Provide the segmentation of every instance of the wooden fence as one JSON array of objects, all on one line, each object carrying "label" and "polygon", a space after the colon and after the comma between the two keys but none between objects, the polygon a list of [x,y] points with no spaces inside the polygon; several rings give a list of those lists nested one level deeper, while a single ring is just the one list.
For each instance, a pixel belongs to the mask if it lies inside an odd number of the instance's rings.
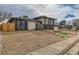
[{"label": "wooden fence", "polygon": [[0,30],[2,30],[2,24],[0,24]]},{"label": "wooden fence", "polygon": [[7,32],[15,31],[15,23],[3,23],[2,26],[2,31]]}]

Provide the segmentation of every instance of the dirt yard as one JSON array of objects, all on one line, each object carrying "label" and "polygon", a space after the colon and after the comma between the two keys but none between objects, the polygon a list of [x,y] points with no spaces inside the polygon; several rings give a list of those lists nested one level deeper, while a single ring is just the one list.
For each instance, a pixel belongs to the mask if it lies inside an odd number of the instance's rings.
[{"label": "dirt yard", "polygon": [[63,40],[65,39],[56,35],[56,32],[50,31],[18,31],[16,32],[3,32],[3,36],[4,40],[3,38],[4,42],[3,41],[4,44],[2,49],[3,51],[2,52],[4,53],[1,53],[7,55],[5,54],[9,55],[13,54],[12,55],[16,54],[14,55],[18,55],[22,54],[23,55],[28,53],[34,50],[42,48],[54,43],[58,42],[59,41]]}]

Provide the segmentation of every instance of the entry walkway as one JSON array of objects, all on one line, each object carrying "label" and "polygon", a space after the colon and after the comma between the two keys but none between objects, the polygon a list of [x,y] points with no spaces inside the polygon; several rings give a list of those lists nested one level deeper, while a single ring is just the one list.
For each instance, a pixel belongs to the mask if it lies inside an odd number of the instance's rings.
[{"label": "entry walkway", "polygon": [[57,55],[58,54],[70,45],[79,39],[79,34],[75,35],[62,41],[56,43],[43,48],[33,51],[27,54],[30,55]]}]

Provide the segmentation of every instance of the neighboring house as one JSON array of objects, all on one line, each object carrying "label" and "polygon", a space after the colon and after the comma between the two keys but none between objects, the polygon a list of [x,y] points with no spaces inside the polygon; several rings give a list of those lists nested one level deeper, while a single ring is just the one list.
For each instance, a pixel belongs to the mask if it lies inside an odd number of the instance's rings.
[{"label": "neighboring house", "polygon": [[78,29],[79,27],[79,19],[74,19],[73,22],[73,26],[77,26]]},{"label": "neighboring house", "polygon": [[55,20],[57,19],[45,16],[39,16],[41,17],[32,18],[35,20],[36,24],[36,29],[54,29],[55,24]]},{"label": "neighboring house", "polygon": [[27,18],[23,18],[15,17],[11,17],[8,21],[7,23],[15,23],[15,29],[18,30],[32,30],[36,29],[36,25],[33,19]]}]

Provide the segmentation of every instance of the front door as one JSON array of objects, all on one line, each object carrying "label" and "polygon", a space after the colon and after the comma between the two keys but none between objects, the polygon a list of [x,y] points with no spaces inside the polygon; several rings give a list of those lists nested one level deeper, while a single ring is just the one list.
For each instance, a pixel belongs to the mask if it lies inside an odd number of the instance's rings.
[{"label": "front door", "polygon": [[19,22],[19,30],[25,30],[26,28],[26,21],[23,20]]}]

